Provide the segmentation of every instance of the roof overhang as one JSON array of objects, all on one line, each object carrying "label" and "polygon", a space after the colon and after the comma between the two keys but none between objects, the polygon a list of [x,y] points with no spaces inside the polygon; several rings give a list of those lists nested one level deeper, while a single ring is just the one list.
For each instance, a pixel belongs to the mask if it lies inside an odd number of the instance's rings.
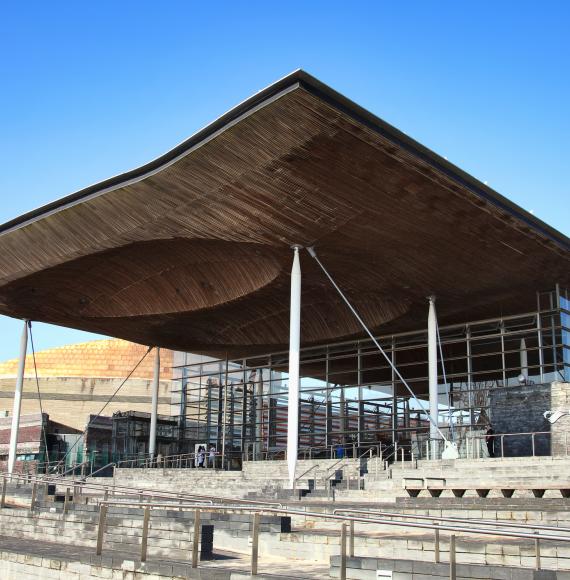
[{"label": "roof overhang", "polygon": [[[67,326],[180,350],[238,355],[282,348],[288,337],[288,291],[292,244],[315,245],[320,257],[372,328],[383,334],[421,327],[427,317],[426,295],[436,294],[442,324],[522,311],[534,305],[534,291],[569,282],[569,239],[428,149],[300,70],[253,96],[168,153],[142,167],[87,188],[0,226],[0,313]],[[360,328],[306,253],[303,257],[302,340],[307,345],[359,335]]]}]

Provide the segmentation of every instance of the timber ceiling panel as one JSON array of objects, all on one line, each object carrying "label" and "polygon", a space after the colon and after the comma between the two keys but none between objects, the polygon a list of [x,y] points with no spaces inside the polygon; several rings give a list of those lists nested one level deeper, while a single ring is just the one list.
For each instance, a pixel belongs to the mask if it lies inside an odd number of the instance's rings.
[{"label": "timber ceiling panel", "polygon": [[[421,327],[427,316],[426,295],[436,294],[441,323],[519,312],[534,305],[534,291],[551,288],[555,283],[569,284],[568,239],[304,73],[298,72],[257,95],[211,127],[150,166],[94,187],[5,225],[0,231],[0,313],[49,322],[171,348],[236,356],[284,347],[288,336],[288,291],[292,244],[314,245],[320,257],[371,327],[382,334]],[[358,335],[359,327],[305,252],[302,257],[303,281],[302,341],[308,345]]]}]

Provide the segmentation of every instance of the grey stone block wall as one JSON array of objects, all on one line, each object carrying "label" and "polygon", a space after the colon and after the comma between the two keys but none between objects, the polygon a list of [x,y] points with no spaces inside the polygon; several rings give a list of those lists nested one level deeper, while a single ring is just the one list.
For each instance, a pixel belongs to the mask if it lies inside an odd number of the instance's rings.
[{"label": "grey stone block wall", "polygon": [[[491,423],[496,434],[495,443],[495,456],[501,456],[501,439],[500,434],[511,433],[550,432],[550,424],[544,417],[544,412],[552,408],[550,384],[535,384],[500,388],[490,391],[490,407]],[[532,440],[530,436],[521,435],[503,437],[504,457],[532,456]],[[551,450],[549,434],[535,436],[535,455],[550,455]]]},{"label": "grey stone block wall", "polygon": [[[570,436],[570,416],[567,415],[562,417],[551,426],[552,440],[552,455],[559,456],[566,456],[569,454]],[[564,382],[553,382],[551,389],[551,398],[552,410],[560,409],[570,411],[570,383]]]},{"label": "grey stone block wall", "polygon": [[[420,562],[411,560],[394,560],[382,558],[366,557],[347,558],[347,569],[346,578],[352,580],[378,580],[377,571],[381,570],[392,573],[392,580],[447,580],[450,576],[449,563]],[[538,570],[488,565],[457,564],[456,569],[457,580],[570,580],[570,572],[566,571],[544,570]],[[330,562],[330,577],[335,578],[340,578],[340,556],[332,556]]]},{"label": "grey stone block wall", "polygon": [[[515,386],[490,390],[491,421],[497,436],[495,442],[495,454],[500,456],[500,434],[507,433],[547,432],[547,434],[535,436],[535,455],[567,456],[570,443],[570,415],[565,415],[553,424],[544,419],[544,412],[558,409],[570,411],[570,383],[554,382],[555,383]],[[529,435],[503,437],[504,453],[505,457],[532,456],[532,440]]]}]

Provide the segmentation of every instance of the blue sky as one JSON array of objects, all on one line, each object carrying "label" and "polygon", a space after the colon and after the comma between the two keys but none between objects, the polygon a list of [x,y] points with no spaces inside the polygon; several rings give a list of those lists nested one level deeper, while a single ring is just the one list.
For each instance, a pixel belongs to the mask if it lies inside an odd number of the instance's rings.
[{"label": "blue sky", "polygon": [[[243,99],[296,68],[302,68],[428,146],[561,231],[570,234],[568,162],[570,158],[570,44],[568,37],[570,2],[485,1],[349,2],[332,1],[290,2],[144,2],[132,2],[49,2],[4,3],[0,18],[0,222],[90,184],[142,164],[169,149]],[[39,324],[34,326],[36,347],[40,349],[90,337],[84,333]],[[17,356],[20,322],[0,316],[0,360]]]}]

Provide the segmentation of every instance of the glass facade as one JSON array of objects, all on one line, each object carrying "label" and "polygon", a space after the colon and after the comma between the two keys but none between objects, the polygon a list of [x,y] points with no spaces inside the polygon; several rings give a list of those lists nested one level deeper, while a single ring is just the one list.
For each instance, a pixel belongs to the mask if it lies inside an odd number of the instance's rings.
[{"label": "glass facade", "polygon": [[[396,445],[421,457],[429,431],[427,395],[428,391],[427,330],[377,337],[380,344],[413,390],[419,401],[414,400],[372,341],[363,339],[301,349],[300,365],[300,398],[299,457],[329,456],[341,453],[360,454],[374,448],[393,453]],[[491,420],[490,395],[499,389],[568,380],[570,373],[570,297],[567,290],[538,293],[536,312],[439,328],[441,353],[438,369],[439,399],[439,422],[444,431],[454,428],[464,438],[485,428]],[[288,351],[236,360],[214,360],[202,356],[198,362],[181,366],[176,393],[180,410],[178,453],[192,452],[196,444],[212,445],[227,458],[269,459],[284,458],[287,436],[288,390]]]}]

